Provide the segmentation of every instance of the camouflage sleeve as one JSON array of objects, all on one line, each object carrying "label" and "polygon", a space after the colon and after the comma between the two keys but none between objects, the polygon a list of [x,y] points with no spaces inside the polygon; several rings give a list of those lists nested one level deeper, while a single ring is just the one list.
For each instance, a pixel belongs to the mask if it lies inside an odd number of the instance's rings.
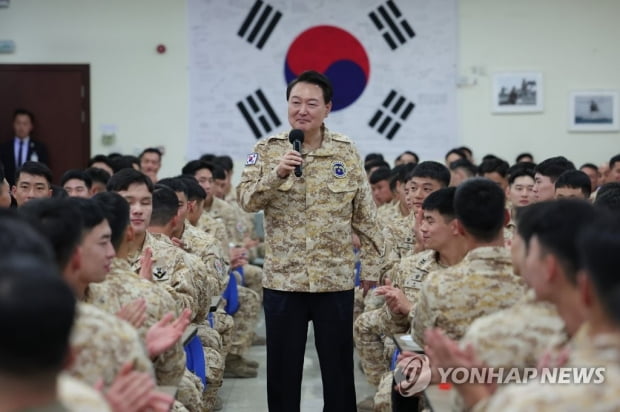
[{"label": "camouflage sleeve", "polygon": [[[181,342],[177,342],[172,348],[161,354],[153,361],[157,383],[161,385],[177,386],[182,378],[185,370],[186,360],[185,352]],[[170,294],[161,289],[159,296],[159,319],[163,318],[166,314],[171,312],[177,315],[176,305]]]},{"label": "camouflage sleeve", "polygon": [[424,332],[428,329],[434,327],[436,323],[437,314],[433,307],[434,295],[432,276],[424,284],[419,296],[419,300],[412,311],[413,320],[412,323],[412,337],[420,346],[424,346]]},{"label": "camouflage sleeve", "polygon": [[[363,280],[378,281],[385,269],[384,261],[385,249],[384,239],[376,220],[376,208],[368,181],[362,172],[359,177],[357,192],[353,201],[352,227],[355,233],[359,236],[361,243],[361,249],[362,271],[361,276]],[[362,162],[355,148],[358,164],[363,172]]]},{"label": "camouflage sleeve", "polygon": [[267,168],[266,155],[268,154],[266,141],[257,144],[254,148],[254,152],[248,156],[248,160],[242,173],[241,180],[237,188],[237,196],[240,206],[247,212],[256,212],[265,209],[276,189],[286,180],[279,177],[274,168]]},{"label": "camouflage sleeve", "polygon": [[197,256],[186,253],[184,257],[186,265],[192,272],[192,285],[190,286],[194,291],[196,312],[194,314],[196,319],[205,319],[209,310],[212,294],[211,285],[209,281],[209,276],[215,276],[213,273],[209,274],[209,271],[202,261]]},{"label": "camouflage sleeve", "polygon": [[186,267],[179,267],[175,272],[171,282],[169,283],[160,283],[173,298],[179,310],[190,309],[192,312],[192,318],[195,318],[201,311],[199,303],[199,297],[198,292],[191,283],[191,278],[192,274],[190,269]]}]

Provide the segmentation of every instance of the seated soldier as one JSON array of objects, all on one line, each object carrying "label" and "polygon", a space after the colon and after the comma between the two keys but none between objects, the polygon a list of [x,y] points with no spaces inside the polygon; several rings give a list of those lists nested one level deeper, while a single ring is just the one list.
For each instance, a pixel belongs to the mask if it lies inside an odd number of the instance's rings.
[{"label": "seated soldier", "polygon": [[[509,405],[511,410],[519,411],[540,410],[564,411],[569,409],[588,410],[619,410],[620,402],[617,395],[620,388],[620,371],[617,360],[620,353],[620,325],[617,307],[617,291],[619,286],[613,254],[620,246],[620,224],[618,218],[603,214],[597,218],[591,209],[584,212],[580,219],[589,221],[581,227],[581,233],[576,240],[565,236],[566,229],[559,229],[546,220],[555,215],[550,212],[532,229],[527,254],[525,271],[539,274],[535,288],[538,298],[545,296],[551,298],[565,322],[572,339],[564,352],[562,360],[554,359],[546,362],[540,372],[556,373],[561,368],[573,371],[568,378],[561,383],[550,380],[545,384],[541,383],[540,378],[532,377],[520,385],[504,385],[492,395],[487,386],[475,384],[455,385],[465,402],[465,407],[473,407],[477,410],[497,410]],[[481,364],[472,352],[466,355],[438,332],[431,332],[428,337],[434,341],[435,349],[430,353],[432,361],[442,366],[448,362],[453,366],[461,365],[467,368]],[[581,380],[573,372],[587,369],[603,368],[604,379]],[[563,287],[562,295],[558,294],[557,286]]]},{"label": "seated soldier", "polygon": [[72,169],[63,174],[60,185],[67,193],[69,197],[75,197],[90,198],[92,194],[91,190],[92,188],[92,180],[86,172],[78,169]]},{"label": "seated soldier", "polygon": [[584,172],[576,170],[570,170],[561,174],[555,182],[555,199],[568,198],[576,198],[586,200],[590,199],[591,189],[591,183],[589,177]]},{"label": "seated soldier", "polygon": [[594,203],[597,208],[604,209],[608,210],[614,213],[620,212],[620,182],[611,182],[613,183],[608,183],[600,187],[595,201]]},{"label": "seated soldier", "polygon": [[16,201],[18,208],[33,199],[44,198],[50,198],[52,195],[52,172],[45,164],[31,161],[26,161],[21,167],[17,169],[15,180],[15,184],[12,188],[12,194]]},{"label": "seated soldier", "polygon": [[564,172],[568,170],[575,170],[574,164],[562,156],[557,156],[545,160],[537,165],[534,170],[535,176],[535,184],[533,189],[536,201],[544,201],[554,199],[555,189],[554,184],[558,177]]},{"label": "seated soldier", "polygon": [[[122,405],[132,404],[136,400],[126,399],[129,395],[141,398],[159,409],[163,401],[167,409],[174,400],[166,395],[154,391],[153,369],[151,362],[146,355],[145,349],[135,329],[127,323],[89,304],[78,302],[77,313],[71,338],[71,345],[75,352],[75,359],[68,371],[73,376],[91,385],[101,383],[107,390],[104,395],[114,410],[124,410]],[[78,300],[82,299],[88,285],[94,278],[98,278],[105,269],[106,247],[99,246],[95,248],[100,257],[97,262],[85,261],[81,257],[85,250],[93,248],[92,241],[96,244],[104,243],[103,226],[86,238],[82,232],[83,222],[79,209],[71,200],[46,199],[30,202],[21,208],[21,212],[31,223],[53,246],[57,265],[61,270],[62,277],[70,286]],[[133,379],[140,382],[140,391],[126,392],[123,386],[117,385],[133,368],[137,372]]]},{"label": "seated soldier", "polygon": [[589,177],[591,184],[591,193],[594,193],[598,188],[600,186],[599,181],[601,179],[601,175],[599,169],[595,164],[591,163],[585,163],[578,169],[585,173]]},{"label": "seated soldier", "polygon": [[[386,297],[386,302],[381,308],[363,313],[354,323],[354,338],[361,360],[361,365],[370,384],[377,386],[386,374],[390,375],[387,394],[377,395],[378,399],[374,405],[374,409],[388,410],[392,380],[389,372],[389,360],[385,358],[384,341],[394,334],[407,332],[410,326],[412,309],[415,304],[422,285],[429,272],[458,263],[465,254],[465,246],[456,229],[453,204],[455,188],[444,188],[430,194],[423,202],[424,219],[421,223],[421,231],[427,250],[402,259],[400,263],[386,274],[386,286],[377,287],[376,294]],[[358,409],[369,409],[373,407],[372,398],[358,403]]]}]

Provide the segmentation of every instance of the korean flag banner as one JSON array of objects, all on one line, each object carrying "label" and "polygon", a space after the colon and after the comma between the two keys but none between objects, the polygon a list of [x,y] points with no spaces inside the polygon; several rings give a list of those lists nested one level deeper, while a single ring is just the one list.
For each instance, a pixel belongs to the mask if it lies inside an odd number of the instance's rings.
[{"label": "korean flag banner", "polygon": [[188,0],[190,102],[187,157],[192,160],[204,153],[227,154],[238,160],[246,159],[257,140],[290,128],[287,118],[286,85],[305,70],[316,70],[326,75],[334,85],[333,108],[326,121],[327,128],[352,137],[362,154],[381,152],[389,161],[405,150],[414,150],[424,159],[441,159],[446,151],[456,144],[457,126],[456,99],[457,31],[457,0],[341,0],[337,1],[267,0]]}]

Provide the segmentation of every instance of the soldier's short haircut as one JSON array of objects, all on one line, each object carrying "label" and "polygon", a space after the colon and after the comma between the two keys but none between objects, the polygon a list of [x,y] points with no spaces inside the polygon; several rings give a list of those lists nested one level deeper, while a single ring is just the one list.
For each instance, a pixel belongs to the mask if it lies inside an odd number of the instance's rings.
[{"label": "soldier's short haircut", "polygon": [[145,184],[151,194],[153,191],[153,184],[150,178],[143,173],[132,168],[126,168],[114,174],[107,183],[107,191],[118,192],[127,190],[133,184]]},{"label": "soldier's short haircut", "polygon": [[320,87],[322,91],[324,102],[326,105],[332,101],[333,93],[333,87],[331,82],[328,77],[323,74],[313,70],[309,70],[303,72],[295,79],[290,82],[287,87],[286,92],[286,100],[288,101],[292,90],[295,85],[299,83],[308,83],[316,85]]},{"label": "soldier's short haircut", "polygon": [[384,181],[389,181],[391,176],[391,172],[389,168],[383,167],[379,167],[379,168],[372,172],[372,173],[369,177],[369,183],[371,184],[375,184],[381,181],[386,180]]},{"label": "soldier's short haircut", "polygon": [[31,161],[26,161],[22,166],[18,168],[15,174],[15,182],[18,182],[21,174],[23,173],[28,174],[35,176],[39,176],[44,177],[50,186],[52,185],[52,173],[48,166],[43,163],[39,162]]},{"label": "soldier's short haircut", "polygon": [[68,199],[77,209],[82,218],[83,228],[84,233],[90,232],[94,227],[100,224],[105,220],[105,216],[99,204],[89,199],[73,197]]},{"label": "soldier's short haircut", "polygon": [[135,164],[139,169],[140,165],[140,161],[137,156],[125,155],[120,155],[122,156],[111,157],[108,159],[115,174],[122,170],[127,169],[134,169]]},{"label": "soldier's short haircut", "polygon": [[452,148],[454,149],[450,149],[444,156],[446,160],[451,154],[456,154],[462,158],[467,158],[466,154],[459,148]]},{"label": "soldier's short haircut", "polygon": [[577,242],[577,248],[583,268],[594,285],[595,293],[606,314],[612,318],[616,325],[620,325],[620,279],[618,275],[617,254],[620,249],[620,215],[603,214],[593,223],[584,228]]},{"label": "soldier's short haircut", "polygon": [[0,249],[5,257],[17,254],[32,254],[50,263],[55,265],[55,256],[51,245],[48,240],[41,235],[17,209],[0,209]]},{"label": "soldier's short haircut", "polygon": [[182,175],[189,175],[194,176],[199,170],[206,169],[210,170],[213,174],[214,165],[212,163],[201,160],[194,160],[187,163],[182,169]]},{"label": "soldier's short haircut", "polygon": [[59,373],[62,370],[70,349],[70,334],[75,316],[76,300],[70,288],[61,278],[56,267],[38,256],[30,254],[5,256],[0,259],[0,323],[7,332],[0,341],[0,375],[7,378],[27,381],[36,377]]},{"label": "soldier's short haircut", "polygon": [[79,169],[72,169],[65,172],[61,178],[60,186],[62,187],[70,180],[74,179],[83,181],[86,187],[89,189],[92,187],[92,180],[90,176],[84,171]]},{"label": "soldier's short haircut", "polygon": [[415,164],[419,163],[419,158],[418,154],[412,151],[407,150],[400,154],[395,160],[397,161],[401,160],[402,156],[407,155],[413,156],[415,159]]},{"label": "soldier's short haircut", "polygon": [[450,172],[447,167],[440,163],[435,161],[425,161],[418,164],[408,176],[407,181],[408,181],[415,177],[424,178],[428,178],[437,181],[442,187],[446,187],[449,185],[451,177]]},{"label": "soldier's short haircut", "polygon": [[130,207],[128,203],[123,197],[116,193],[110,192],[102,192],[95,195],[92,199],[92,201],[99,205],[111,229],[111,241],[115,249],[118,250],[123,241],[125,232],[130,223]]},{"label": "soldier's short haircut", "polygon": [[509,164],[505,161],[499,158],[495,157],[490,159],[485,160],[479,165],[478,169],[478,173],[480,176],[484,176],[484,174],[496,172],[502,177],[506,178],[509,168]]},{"label": "soldier's short haircut", "polygon": [[404,184],[406,183],[408,174],[412,172],[416,165],[415,163],[407,163],[405,164],[397,165],[391,170],[390,175],[391,173],[390,180],[390,188],[393,192],[396,190],[396,186],[397,182]]},{"label": "soldier's short haircut", "polygon": [[558,156],[549,158],[538,164],[535,169],[535,172],[548,177],[553,184],[560,175],[564,172],[568,170],[575,170],[574,164],[563,156]]},{"label": "soldier's short haircut", "polygon": [[384,167],[389,169],[390,167],[388,163],[385,160],[381,159],[375,159],[365,162],[364,167],[366,173],[368,173],[371,169]]},{"label": "soldier's short haircut", "polygon": [[454,201],[456,191],[456,187],[448,187],[446,188],[442,188],[428,195],[422,205],[422,209],[426,211],[437,211],[447,222],[455,218]]},{"label": "soldier's short haircut", "polygon": [[501,188],[495,183],[490,180],[483,178],[474,178],[464,181],[457,189],[455,195],[454,204],[455,214],[467,232],[479,241],[488,242],[494,240],[499,236],[504,225],[505,215],[505,195]]},{"label": "soldier's short haircut", "polygon": [[222,156],[217,156],[214,160],[215,164],[221,167],[229,173],[233,171],[234,165],[234,163],[231,157],[227,155],[220,155]]},{"label": "soldier's short haircut", "polygon": [[593,170],[597,172],[598,175],[599,171],[599,167],[592,163],[583,163],[585,164],[581,165],[579,169],[587,168]]},{"label": "soldier's short haircut", "polygon": [[169,223],[176,214],[177,214],[179,206],[179,202],[175,192],[167,186],[157,184],[153,192],[152,207],[152,214],[150,224],[152,226],[164,226]]},{"label": "soldier's short haircut", "polygon": [[163,155],[163,154],[160,149],[153,147],[148,147],[143,150],[139,156],[139,160],[142,160],[142,158],[145,154],[150,153],[157,154],[160,161]]},{"label": "soldier's short haircut", "polygon": [[528,152],[522,152],[524,153],[520,153],[516,158],[516,161],[514,162],[518,163],[524,158],[528,157],[528,158],[532,159],[534,158],[532,154]]},{"label": "soldier's short haircut", "polygon": [[[189,190],[187,184],[185,180],[177,177],[173,178],[167,178],[159,180],[157,184],[160,185],[166,186],[173,190],[174,192],[183,193],[185,194],[186,198],[189,198]],[[194,180],[196,179],[191,178]]]},{"label": "soldier's short haircut", "polygon": [[82,217],[76,205],[68,199],[33,199],[20,207],[19,211],[42,236],[53,246],[56,262],[61,271],[65,268],[79,245],[82,235]]},{"label": "soldier's short haircut", "polygon": [[473,177],[477,174],[477,170],[476,166],[467,159],[463,158],[457,160],[450,163],[449,168],[452,171],[459,169],[463,170],[468,177]]},{"label": "soldier's short haircut", "polygon": [[98,162],[103,163],[112,168],[112,165],[108,156],[101,154],[99,154],[89,159],[88,164],[88,168],[92,167],[93,164]]},{"label": "soldier's short haircut", "polygon": [[84,173],[90,178],[92,183],[101,183],[106,186],[111,176],[107,171],[99,168],[93,167],[89,167],[91,168],[85,169]]},{"label": "soldier's short haircut", "polygon": [[594,205],[598,208],[607,210],[620,215],[620,182],[610,182],[600,187],[597,193],[596,199]]},{"label": "soldier's short haircut", "polygon": [[212,170],[213,179],[216,180],[225,180],[226,178],[226,174],[225,169],[216,164],[214,164],[214,166]]},{"label": "soldier's short haircut", "polygon": [[184,180],[182,181],[187,185],[188,193],[188,201],[196,201],[205,200],[207,196],[206,192],[204,190],[196,180],[193,176],[186,175],[182,175],[177,178]]},{"label": "soldier's short haircut", "polygon": [[614,156],[609,160],[609,168],[612,169],[613,169],[615,163],[620,162],[620,154],[618,154]]},{"label": "soldier's short haircut", "polygon": [[558,200],[534,203],[523,208],[518,217],[517,229],[526,246],[526,250],[530,249],[531,241],[535,236],[541,246],[544,254],[550,253],[556,256],[566,273],[568,280],[577,285],[577,272],[581,267],[576,239],[579,233],[586,227],[592,224],[598,212],[591,204],[584,200],[572,199],[560,199]]},{"label": "soldier's short haircut", "polygon": [[514,166],[509,169],[508,174],[508,182],[510,186],[514,183],[516,179],[520,177],[527,176],[534,180],[535,178],[533,168],[521,167],[516,167]]},{"label": "soldier's short haircut", "polygon": [[370,153],[365,156],[364,161],[365,164],[369,162],[377,160],[384,161],[384,156],[380,153]]},{"label": "soldier's short haircut", "polygon": [[591,183],[590,179],[584,172],[577,170],[568,170],[560,175],[557,179],[555,183],[555,189],[561,188],[565,188],[580,189],[583,194],[584,194],[585,198],[589,198],[591,191]]}]

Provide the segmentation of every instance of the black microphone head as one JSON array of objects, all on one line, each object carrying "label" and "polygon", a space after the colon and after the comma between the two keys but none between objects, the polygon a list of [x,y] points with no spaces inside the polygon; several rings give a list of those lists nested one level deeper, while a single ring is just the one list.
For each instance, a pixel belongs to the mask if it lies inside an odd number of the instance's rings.
[{"label": "black microphone head", "polygon": [[302,130],[298,129],[294,129],[290,131],[289,136],[289,140],[292,144],[294,141],[298,141],[302,143],[304,142],[304,133]]}]

